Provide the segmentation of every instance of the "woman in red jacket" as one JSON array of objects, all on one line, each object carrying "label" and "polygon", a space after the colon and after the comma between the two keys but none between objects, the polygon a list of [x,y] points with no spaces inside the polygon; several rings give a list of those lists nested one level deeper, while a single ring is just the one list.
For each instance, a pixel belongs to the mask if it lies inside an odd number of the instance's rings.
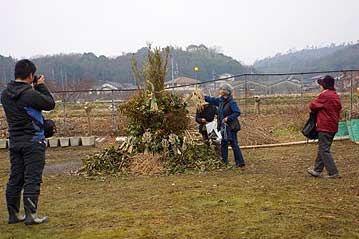
[{"label": "woman in red jacket", "polygon": [[318,154],[315,162],[314,169],[309,169],[307,170],[309,174],[315,177],[319,177],[325,167],[329,176],[324,176],[327,178],[339,178],[340,176],[339,172],[334,161],[330,151],[331,145],[333,141],[335,135],[338,130],[338,125],[340,116],[340,112],[342,108],[340,98],[337,93],[334,87],[335,81],[333,77],[327,75],[317,81],[320,87],[321,91],[320,95],[316,99],[311,102],[310,107],[311,112],[317,112],[317,128],[319,140]]}]

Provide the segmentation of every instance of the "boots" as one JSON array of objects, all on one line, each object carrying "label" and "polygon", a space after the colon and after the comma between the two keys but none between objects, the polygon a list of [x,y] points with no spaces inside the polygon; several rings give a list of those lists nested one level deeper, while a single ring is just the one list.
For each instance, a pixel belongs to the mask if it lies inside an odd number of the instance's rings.
[{"label": "boots", "polygon": [[6,197],[7,205],[9,216],[8,222],[9,224],[13,224],[17,223],[22,222],[25,220],[25,217],[19,214],[20,200],[21,197],[20,196],[18,197]]},{"label": "boots", "polygon": [[42,218],[38,216],[36,211],[37,211],[38,196],[33,196],[31,197],[24,197],[24,201],[25,215],[25,225],[29,225],[40,224],[48,222],[48,217],[42,217]]}]

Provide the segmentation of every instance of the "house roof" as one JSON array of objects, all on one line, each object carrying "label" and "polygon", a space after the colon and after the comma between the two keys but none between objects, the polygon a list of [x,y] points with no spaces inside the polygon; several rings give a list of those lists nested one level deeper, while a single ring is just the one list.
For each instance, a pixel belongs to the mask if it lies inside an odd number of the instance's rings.
[{"label": "house roof", "polygon": [[314,81],[315,80],[317,80],[325,76],[326,75],[321,74],[323,75],[317,75],[313,77],[309,78]]},{"label": "house roof", "polygon": [[180,85],[194,84],[198,83],[198,80],[186,77],[179,77],[177,78],[172,81],[168,81],[164,84],[169,85],[175,84]]},{"label": "house roof", "polygon": [[125,83],[111,82],[107,82],[103,84],[98,87],[98,89],[102,89],[107,88],[116,90],[117,89],[121,89],[134,88],[135,86],[133,84],[129,83]]}]

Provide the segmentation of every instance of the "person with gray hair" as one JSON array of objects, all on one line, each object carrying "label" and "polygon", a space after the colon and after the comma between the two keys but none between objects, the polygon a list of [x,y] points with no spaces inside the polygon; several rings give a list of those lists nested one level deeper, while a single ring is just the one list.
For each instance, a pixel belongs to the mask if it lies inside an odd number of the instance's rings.
[{"label": "person with gray hair", "polygon": [[228,96],[232,95],[233,91],[233,87],[228,83],[224,83],[220,86],[219,91],[220,89],[220,96],[222,91],[223,93],[223,94]]},{"label": "person with gray hair", "polygon": [[245,162],[241,151],[238,143],[238,139],[237,134],[240,129],[240,124],[238,118],[241,114],[240,109],[237,104],[232,95],[233,91],[233,88],[230,84],[226,83],[220,86],[219,93],[219,97],[215,97],[205,96],[205,101],[210,104],[215,105],[219,107],[218,112],[218,130],[220,130],[222,135],[221,148],[221,153],[222,159],[225,164],[228,164],[228,145],[231,145],[232,149],[233,149],[236,166],[241,168],[245,166]]}]

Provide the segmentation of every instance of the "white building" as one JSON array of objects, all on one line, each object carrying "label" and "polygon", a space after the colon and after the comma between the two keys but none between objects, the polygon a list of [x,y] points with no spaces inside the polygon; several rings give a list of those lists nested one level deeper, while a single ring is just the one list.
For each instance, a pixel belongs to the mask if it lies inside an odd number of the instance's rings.
[{"label": "white building", "polygon": [[[186,77],[179,77],[171,81],[169,81],[165,82],[165,87],[179,87],[174,89],[177,91],[192,91],[196,89],[196,85],[194,85],[200,82],[198,80]],[[182,86],[184,87],[181,87]]]}]

